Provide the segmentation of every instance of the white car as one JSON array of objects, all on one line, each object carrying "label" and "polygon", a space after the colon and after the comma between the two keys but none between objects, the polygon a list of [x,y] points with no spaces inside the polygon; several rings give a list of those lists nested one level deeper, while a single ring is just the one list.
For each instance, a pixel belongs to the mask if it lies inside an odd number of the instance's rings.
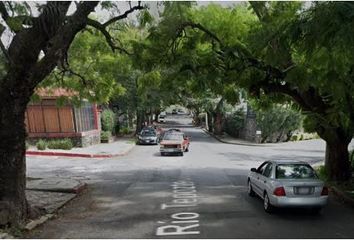
[{"label": "white car", "polygon": [[158,122],[161,123],[165,123],[166,121],[165,117],[166,119],[166,116],[165,115],[161,115],[161,113],[158,117]]},{"label": "white car", "polygon": [[314,170],[309,164],[301,161],[277,160],[272,161],[267,161],[263,163],[257,168],[252,168],[248,176],[248,194],[251,196],[259,195],[263,200],[264,204],[263,204],[265,212],[271,212],[276,207],[304,207],[311,208],[315,214],[318,212],[327,204],[328,198],[328,189],[324,184],[324,182],[319,179]]}]

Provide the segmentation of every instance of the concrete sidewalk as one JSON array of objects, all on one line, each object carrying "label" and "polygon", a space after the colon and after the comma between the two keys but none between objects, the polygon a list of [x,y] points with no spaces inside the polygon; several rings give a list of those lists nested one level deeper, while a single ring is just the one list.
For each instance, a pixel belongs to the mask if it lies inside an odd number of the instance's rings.
[{"label": "concrete sidewalk", "polygon": [[120,156],[124,156],[130,152],[134,148],[135,144],[134,139],[130,139],[126,140],[120,140],[110,143],[98,144],[83,148],[74,148],[70,150],[53,149],[39,150],[35,147],[31,147],[26,151],[26,155],[30,155],[53,156],[75,157],[94,158],[110,158]]},{"label": "concrete sidewalk", "polygon": [[32,219],[25,225],[25,230],[31,230],[39,225],[52,218],[57,211],[67,203],[77,196],[81,192],[87,187],[86,183],[73,179],[54,178],[34,179],[28,178],[26,186],[26,196],[29,203],[31,207],[37,209],[39,215],[36,219]]},{"label": "concrete sidewalk", "polygon": [[240,145],[251,146],[268,147],[275,146],[275,144],[267,143],[262,143],[262,144],[251,142],[245,140],[239,139],[232,137],[225,133],[224,135],[216,135],[212,133],[211,133],[204,128],[202,128],[202,130],[219,141],[223,143],[229,144]]}]

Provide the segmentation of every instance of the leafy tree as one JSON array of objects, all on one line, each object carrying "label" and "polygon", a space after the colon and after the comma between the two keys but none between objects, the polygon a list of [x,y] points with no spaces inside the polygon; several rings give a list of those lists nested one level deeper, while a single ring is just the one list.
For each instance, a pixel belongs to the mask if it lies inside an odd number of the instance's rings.
[{"label": "leafy tree", "polygon": [[271,142],[275,141],[278,142],[284,140],[289,140],[292,134],[295,130],[299,129],[301,125],[302,119],[301,113],[297,110],[295,110],[288,106],[284,105],[275,105],[265,110],[261,109],[257,111],[257,124],[262,132],[262,142]]},{"label": "leafy tree", "polygon": [[[45,3],[29,5],[25,2],[0,2],[0,13],[1,17],[0,26],[2,36],[4,27],[14,35],[7,48],[1,43],[2,56],[6,59],[4,74],[0,74],[0,100],[2,104],[0,108],[0,123],[1,127],[0,138],[0,225],[18,225],[24,222],[31,210],[26,200],[25,193],[26,180],[25,161],[25,141],[26,133],[24,123],[26,106],[34,92],[34,90],[55,68],[68,69],[67,53],[73,41],[79,32],[83,30],[89,25],[99,30],[104,36],[112,50],[118,50],[119,46],[110,34],[110,27],[120,20],[124,19],[133,11],[145,9],[140,3],[120,14],[114,11],[111,18],[103,23],[88,17],[100,3],[92,1],[75,3],[73,13],[67,13],[72,2],[61,2],[49,1]],[[112,8],[117,5],[112,2],[110,4],[104,3],[101,7]]]},{"label": "leafy tree", "polygon": [[[187,69],[195,77],[194,81],[200,81],[214,92],[218,92],[225,83],[233,83],[240,87],[247,89],[252,96],[259,97],[266,95],[276,102],[286,102],[290,99],[295,102],[314,124],[316,132],[327,142],[326,168],[331,180],[347,180],[350,176],[350,170],[348,156],[348,145],[352,138],[354,130],[353,91],[352,69],[353,61],[352,29],[354,4],[349,2],[323,2],[306,5],[301,2],[249,2],[254,15],[243,5],[239,6],[232,10],[226,9],[224,14],[219,14],[219,18],[230,18],[228,11],[234,14],[242,14],[232,21],[233,27],[246,26],[238,32],[232,32],[225,22],[215,19],[221,24],[213,26],[214,21],[199,23],[204,20],[196,14],[194,18],[191,10],[177,18],[161,21],[161,27],[153,33],[168,50],[171,60],[177,59],[189,66],[181,69]],[[234,34],[226,35],[227,30]],[[210,11],[210,16],[216,11]]]}]

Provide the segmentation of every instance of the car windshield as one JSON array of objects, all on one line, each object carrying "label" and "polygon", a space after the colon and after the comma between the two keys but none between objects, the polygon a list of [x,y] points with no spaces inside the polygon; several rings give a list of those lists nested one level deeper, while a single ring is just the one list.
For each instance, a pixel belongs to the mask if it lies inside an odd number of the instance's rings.
[{"label": "car windshield", "polygon": [[177,140],[179,141],[183,139],[183,136],[180,134],[167,134],[164,136],[164,140]]},{"label": "car windshield", "polygon": [[315,179],[318,177],[317,176],[314,170],[309,165],[305,164],[278,164],[276,168],[276,178],[279,179]]},{"label": "car windshield", "polygon": [[143,136],[155,136],[155,133],[152,131],[144,131],[140,134]]}]

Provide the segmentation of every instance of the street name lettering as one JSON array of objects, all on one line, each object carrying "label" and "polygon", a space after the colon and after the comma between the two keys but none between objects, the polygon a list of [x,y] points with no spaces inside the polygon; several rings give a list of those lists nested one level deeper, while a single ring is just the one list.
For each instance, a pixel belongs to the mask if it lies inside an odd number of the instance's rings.
[{"label": "street name lettering", "polygon": [[[200,231],[198,230],[199,224],[199,214],[192,212],[178,212],[171,215],[171,221],[165,222],[160,220],[158,223],[163,225],[158,227],[156,231],[156,235],[160,236],[173,235],[183,235],[200,234]],[[197,197],[198,197],[195,185],[192,181],[186,180],[188,181],[179,181],[175,182],[171,185],[172,189],[172,196],[173,198],[171,202],[161,204],[161,208],[162,210],[175,208],[180,210],[187,207],[196,207],[198,203]]]}]

